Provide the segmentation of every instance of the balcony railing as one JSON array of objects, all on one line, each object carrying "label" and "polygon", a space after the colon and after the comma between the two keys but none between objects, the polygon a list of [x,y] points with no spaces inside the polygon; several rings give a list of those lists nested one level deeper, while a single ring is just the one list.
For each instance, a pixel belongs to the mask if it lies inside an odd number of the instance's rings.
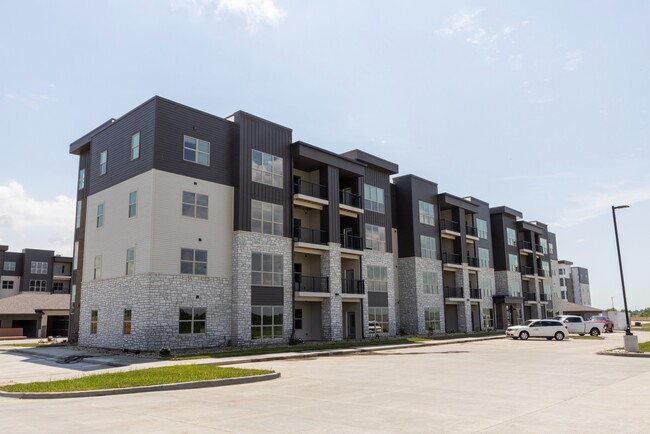
[{"label": "balcony railing", "polygon": [[445,286],[443,289],[444,298],[464,298],[463,291],[463,287],[451,287]]},{"label": "balcony railing", "polygon": [[533,275],[534,273],[533,267],[527,266],[520,266],[519,269],[520,273],[524,275]]},{"label": "balcony railing", "polygon": [[340,193],[340,203],[346,205],[357,208],[362,208],[361,202],[361,196],[350,192],[341,190]]},{"label": "balcony railing", "polygon": [[466,234],[469,236],[478,237],[478,232],[477,228],[466,224]]},{"label": "balcony railing", "polygon": [[549,297],[550,298],[547,294],[543,293],[540,293],[540,301],[544,302],[549,301]]},{"label": "balcony railing", "polygon": [[520,250],[531,250],[532,252],[532,246],[531,242],[527,241],[519,241],[518,245]]},{"label": "balcony railing", "polygon": [[299,274],[294,274],[294,291],[311,292],[329,292],[329,277],[307,276]]},{"label": "balcony railing", "polygon": [[301,179],[298,181],[294,181],[294,194],[301,194],[321,199],[327,199],[327,187],[323,185],[313,183]]},{"label": "balcony railing", "polygon": [[364,282],[363,280],[351,279],[342,279],[341,292],[345,294],[365,294]]},{"label": "balcony railing", "polygon": [[537,270],[538,276],[542,277],[546,277],[548,276],[548,272],[547,274],[546,270],[540,268]]},{"label": "balcony railing", "polygon": [[348,234],[341,234],[341,247],[343,248],[357,250],[363,250],[362,241],[363,241],[362,237],[357,236]]},{"label": "balcony railing", "polygon": [[446,219],[440,219],[440,226],[441,230],[447,230],[455,232],[460,232],[460,226],[459,222],[454,221]]},{"label": "balcony railing", "polygon": [[461,264],[462,262],[462,258],[460,254],[458,254],[450,252],[443,252],[442,255],[442,260],[443,264],[449,264],[447,263],[456,264]]},{"label": "balcony railing", "polygon": [[468,266],[471,267],[478,268],[479,266],[479,258],[475,257],[469,257],[468,255]]},{"label": "balcony railing", "polygon": [[524,292],[523,294],[523,298],[527,301],[531,301],[535,302],[536,300],[536,294],[532,292]]},{"label": "balcony railing", "polygon": [[475,299],[480,299],[481,297],[480,288],[470,288],[470,298]]},{"label": "balcony railing", "polygon": [[537,253],[541,253],[544,254],[544,249],[542,245],[536,244],[535,246],[535,250]]},{"label": "balcony railing", "polygon": [[325,231],[303,227],[295,227],[294,230],[294,242],[302,242],[314,244],[325,244],[326,238]]}]

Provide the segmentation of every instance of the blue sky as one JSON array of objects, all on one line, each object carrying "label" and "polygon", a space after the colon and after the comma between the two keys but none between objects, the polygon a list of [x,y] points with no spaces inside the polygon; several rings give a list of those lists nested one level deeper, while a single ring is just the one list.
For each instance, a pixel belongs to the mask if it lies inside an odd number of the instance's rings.
[{"label": "blue sky", "polygon": [[589,268],[594,306],[619,308],[623,305],[610,206],[627,203],[632,207],[618,212],[629,308],[650,306],[650,284],[643,274],[648,259],[650,200],[650,80],[650,25],[650,2],[632,1],[614,4],[602,1],[492,2],[215,0],[104,1],[6,1],[0,3],[0,125],[0,242],[15,251],[28,247],[53,249],[71,255],[77,158],[68,154],[68,144],[111,117],[117,117],[156,94],[223,117],[241,109],[293,128],[294,138],[338,152],[359,148],[400,164],[400,174],[412,173],[438,182],[441,191],[478,197],[495,206],[506,205],[524,212],[524,219],[542,221],[557,233],[559,257]]}]

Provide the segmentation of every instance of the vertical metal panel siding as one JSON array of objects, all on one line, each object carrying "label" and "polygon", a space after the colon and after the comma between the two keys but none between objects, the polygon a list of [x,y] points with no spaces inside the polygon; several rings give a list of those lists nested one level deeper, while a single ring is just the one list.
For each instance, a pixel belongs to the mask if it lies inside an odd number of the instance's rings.
[{"label": "vertical metal panel siding", "polygon": [[494,267],[496,271],[507,270],[506,260],[507,254],[505,250],[506,230],[504,226],[504,214],[494,214],[490,216],[492,243],[493,249]]},{"label": "vertical metal panel siding", "polygon": [[328,192],[328,198],[329,204],[326,211],[323,216],[327,225],[324,229],[328,232],[329,242],[340,243],[340,237],[341,227],[340,223],[339,198],[340,185],[339,182],[339,169],[331,166],[327,166],[321,169],[321,184],[327,186]]},{"label": "vertical metal panel siding", "polygon": [[[36,280],[46,280],[48,285],[47,290],[51,290],[52,280],[52,274],[53,252],[49,251],[33,250],[29,249],[26,250],[24,255],[23,272],[21,280],[21,291],[28,291],[29,287],[29,281],[33,279]],[[47,274],[31,274],[31,261],[46,262],[48,265],[48,270]]]},{"label": "vertical metal panel siding", "polygon": [[[490,261],[490,265],[494,268],[494,258],[492,244],[492,240],[493,236],[491,228],[491,221],[489,211],[489,206],[481,203],[473,202],[479,206],[479,211],[475,215],[475,220],[479,218],[487,222],[488,239],[479,238],[479,239],[476,243],[477,248],[487,249],[489,253]],[[478,249],[475,254],[478,256]],[[477,226],[476,221],[473,223]]]},{"label": "vertical metal panel siding", "polygon": [[[392,252],[392,236],[390,236],[392,227],[391,209],[390,184],[389,174],[378,170],[371,166],[366,168],[365,183],[377,187],[384,189],[385,206],[385,210],[384,214],[366,210],[364,214],[366,223],[386,227],[386,252]],[[365,232],[365,228],[361,229]]]}]

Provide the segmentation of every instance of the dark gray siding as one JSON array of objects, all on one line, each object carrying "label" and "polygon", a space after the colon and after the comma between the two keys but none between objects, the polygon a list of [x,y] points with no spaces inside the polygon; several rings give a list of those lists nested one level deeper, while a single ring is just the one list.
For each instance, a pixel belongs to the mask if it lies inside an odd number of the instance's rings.
[{"label": "dark gray siding", "polygon": [[24,263],[23,254],[14,252],[4,252],[3,262],[0,266],[4,267],[4,261],[9,262],[15,262],[16,266],[14,271],[8,271],[0,270],[0,274],[4,276],[21,276],[23,273]]},{"label": "dark gray siding", "polygon": [[284,304],[283,297],[283,288],[279,287],[264,287],[252,286],[251,289],[251,305],[262,306],[281,306]]},{"label": "dark gray siding", "polygon": [[[46,291],[51,290],[52,280],[52,270],[54,251],[39,250],[31,249],[24,249],[24,258],[20,291],[29,291],[29,280],[46,280],[47,284]],[[46,274],[31,274],[31,265],[32,261],[43,262],[48,264]]]},{"label": "dark gray siding", "polygon": [[339,169],[331,166],[325,166],[320,169],[320,183],[327,186],[328,198],[329,205],[323,210],[321,221],[321,229],[326,231],[329,242],[340,243],[340,238],[341,228],[339,206],[339,193],[340,189],[339,180]]},{"label": "dark gray siding", "polygon": [[[438,192],[436,184],[411,175],[394,178],[396,203],[391,204],[396,210],[398,221],[395,225],[398,229],[399,242],[398,251],[399,257],[421,257],[421,246],[420,235],[436,238],[436,250],[437,258],[440,258],[440,244],[438,222],[439,214],[437,196]],[[419,200],[433,204],[436,218],[434,226],[424,224],[419,221]]]},{"label": "dark gray siding", "polygon": [[516,218],[507,214],[497,213],[499,214],[491,214],[490,219],[492,239],[494,265],[495,271],[508,270],[508,255],[511,254],[519,255],[518,247],[507,245],[507,239],[506,228],[509,227],[517,231]]},{"label": "dark gray siding", "polygon": [[478,248],[486,249],[489,251],[490,261],[490,266],[494,268],[494,257],[492,245],[492,238],[491,221],[489,209],[489,205],[485,203],[478,201],[471,201],[478,206],[478,211],[475,215],[475,219],[479,219],[483,220],[487,222],[487,227],[488,239],[484,239],[479,237],[479,240],[475,242],[477,250],[476,255],[478,258]]},{"label": "dark gray siding", "polygon": [[[391,237],[392,221],[390,179],[388,173],[380,170],[372,166],[367,166],[364,178],[364,183],[380,188],[384,189],[385,210],[384,214],[368,210],[364,211],[364,220],[365,224],[371,224],[384,227],[386,232],[386,252],[392,252],[392,235]],[[365,228],[362,228],[365,240]]]},{"label": "dark gray siding", "polygon": [[372,292],[368,292],[368,307],[388,307],[388,297],[387,293],[379,292],[374,292],[370,291]]},{"label": "dark gray siding", "polygon": [[548,232],[548,240],[553,246],[553,253],[549,252],[549,257],[553,260],[558,260],[558,253],[556,236],[554,233]]}]

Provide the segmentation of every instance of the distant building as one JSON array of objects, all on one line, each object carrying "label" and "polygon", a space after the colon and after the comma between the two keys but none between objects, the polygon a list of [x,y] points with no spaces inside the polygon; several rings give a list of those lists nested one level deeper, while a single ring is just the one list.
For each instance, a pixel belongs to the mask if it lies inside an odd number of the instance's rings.
[{"label": "distant building", "polygon": [[0,263],[3,267],[0,271],[0,338],[15,335],[36,338],[51,336],[67,336],[70,300],[70,288],[72,272],[72,258],[55,255],[54,251],[30,249],[25,249],[20,253],[8,251],[8,246],[0,245]]},{"label": "distant building", "polygon": [[588,269],[583,267],[577,267],[573,266],[573,262],[566,260],[562,260],[558,262],[559,283],[562,300],[582,305],[591,305],[591,299],[589,282]]}]

